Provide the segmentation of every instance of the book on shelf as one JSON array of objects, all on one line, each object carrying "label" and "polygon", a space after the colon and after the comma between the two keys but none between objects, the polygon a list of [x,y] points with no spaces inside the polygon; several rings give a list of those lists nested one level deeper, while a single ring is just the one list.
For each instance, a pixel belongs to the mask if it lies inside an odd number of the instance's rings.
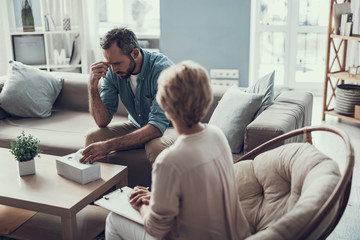
[{"label": "book on shelf", "polygon": [[80,40],[80,36],[81,35],[77,34],[74,39],[73,44],[71,55],[69,63],[71,65],[76,65],[81,63],[81,49]]},{"label": "book on shelf", "polygon": [[56,26],[53,18],[51,14],[46,14],[44,17],[45,31],[54,31],[56,30]]},{"label": "book on shelf", "polygon": [[350,33],[352,24],[352,20],[353,14],[351,13],[344,13],[341,15],[340,30],[340,35],[345,36],[350,36]]},{"label": "book on shelf", "polygon": [[343,13],[350,13],[351,11],[351,3],[349,2],[345,2],[347,3],[342,3],[334,4],[334,25],[336,33],[336,34],[340,34],[340,30],[341,16]]}]

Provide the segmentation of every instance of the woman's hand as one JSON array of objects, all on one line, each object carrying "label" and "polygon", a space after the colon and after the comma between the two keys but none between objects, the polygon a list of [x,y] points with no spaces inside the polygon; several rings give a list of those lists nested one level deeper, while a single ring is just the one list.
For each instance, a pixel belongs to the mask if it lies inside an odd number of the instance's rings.
[{"label": "woman's hand", "polygon": [[141,206],[145,204],[145,205],[149,205],[150,200],[151,196],[151,192],[147,188],[139,186],[136,186],[132,191],[129,196],[129,201],[132,206],[133,207],[138,210],[140,210]]}]

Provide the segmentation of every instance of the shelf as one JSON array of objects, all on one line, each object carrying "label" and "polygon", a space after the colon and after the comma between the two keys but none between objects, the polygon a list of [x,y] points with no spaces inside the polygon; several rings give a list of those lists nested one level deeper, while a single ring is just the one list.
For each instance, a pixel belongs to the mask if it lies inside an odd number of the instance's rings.
[{"label": "shelf", "polygon": [[333,110],[329,111],[325,111],[325,115],[326,114],[338,117],[339,118],[347,120],[353,122],[360,124],[360,120],[356,119],[353,117],[342,115],[337,113]]},{"label": "shelf", "polygon": [[351,81],[360,82],[360,76],[354,77],[349,76],[348,72],[341,71],[343,72],[339,72],[329,73],[326,75],[329,77],[331,77],[343,80],[347,80]]},{"label": "shelf", "polygon": [[79,64],[77,65],[49,65],[48,67],[53,69],[54,68],[79,68],[83,67]]},{"label": "shelf", "polygon": [[33,32],[23,32],[22,30],[18,30],[16,31],[10,32],[10,35],[14,36],[15,35],[38,35],[43,34],[47,35],[56,34],[64,34],[79,33],[79,29],[75,28],[74,30],[66,31],[62,30],[48,31],[41,30],[37,30]]},{"label": "shelf", "polygon": [[336,38],[340,39],[349,40],[360,41],[360,35],[352,36],[344,36],[335,34],[331,34],[330,37],[332,38]]},{"label": "shelf", "polygon": [[[337,117],[343,119],[360,124],[360,120],[353,117],[339,114],[334,111],[334,109],[330,109],[329,106],[333,106],[336,100],[336,93],[337,85],[342,83],[345,81],[355,82],[360,83],[360,76],[350,76],[348,72],[349,71],[345,71],[347,64],[347,55],[348,51],[347,46],[348,41],[355,41],[360,42],[360,34],[355,34],[351,36],[346,36],[335,34],[334,35],[335,27],[333,26],[334,22],[334,8],[336,7],[331,7],[329,17],[329,29],[327,37],[327,48],[326,67],[327,65],[325,76],[324,90],[323,101],[322,120],[325,120],[325,115],[332,115]],[[329,5],[334,5],[338,4],[336,0],[331,0]],[[352,0],[347,0],[346,2],[350,3]],[[334,41],[334,39],[338,39],[341,41]],[[339,45],[335,43],[340,42]],[[335,86],[333,80],[335,79]]]},{"label": "shelf", "polygon": [[47,69],[48,66],[46,65],[28,65],[35,68],[43,69]]},{"label": "shelf", "polygon": [[159,54],[160,50],[156,48],[143,48],[143,49],[148,51],[151,52],[158,52]]}]

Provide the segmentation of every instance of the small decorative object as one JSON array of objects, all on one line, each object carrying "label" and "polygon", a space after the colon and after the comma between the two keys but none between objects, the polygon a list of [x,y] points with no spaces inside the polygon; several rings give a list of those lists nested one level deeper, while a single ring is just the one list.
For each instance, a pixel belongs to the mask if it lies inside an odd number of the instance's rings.
[{"label": "small decorative object", "polygon": [[56,31],[56,26],[53,18],[51,14],[46,14],[44,17],[45,31]]},{"label": "small decorative object", "polygon": [[61,49],[59,54],[58,48],[53,50],[54,56],[54,64],[66,64],[66,54],[65,49]]},{"label": "small decorative object", "polygon": [[134,20],[136,23],[136,28],[139,29],[143,29],[144,25],[145,15],[149,12],[150,8],[149,4],[144,0],[134,0],[132,6],[132,16]]},{"label": "small decorative object", "polygon": [[32,10],[31,1],[29,4],[29,0],[25,0],[25,1],[26,2],[22,1],[22,9],[21,13],[22,17],[23,29],[24,32],[31,32],[35,31],[34,22],[34,20]]},{"label": "small decorative object", "polygon": [[360,105],[360,85],[350,84],[338,84],[335,93],[336,98],[334,109],[336,113],[349,116],[354,117],[355,107],[355,105]]},{"label": "small decorative object", "polygon": [[38,147],[38,145],[40,141],[32,136],[33,135],[25,136],[24,130],[21,135],[16,138],[18,139],[14,142],[11,142],[11,147],[10,151],[15,157],[15,158],[18,162],[18,167],[20,176],[35,174],[35,164],[34,157],[38,156],[42,152],[41,151]]},{"label": "small decorative object", "polygon": [[360,70],[360,65],[358,66],[353,65],[352,67],[349,67],[348,72],[349,76],[352,77],[357,77],[357,73],[358,75]]},{"label": "small decorative object", "polygon": [[70,17],[66,16],[65,16],[63,20],[63,30],[66,31],[71,31],[71,21]]}]

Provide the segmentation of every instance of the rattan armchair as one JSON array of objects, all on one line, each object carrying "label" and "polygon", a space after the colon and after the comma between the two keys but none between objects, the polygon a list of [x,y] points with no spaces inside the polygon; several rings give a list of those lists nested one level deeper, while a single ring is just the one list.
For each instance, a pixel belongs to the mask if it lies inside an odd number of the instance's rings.
[{"label": "rattan armchair", "polygon": [[[318,126],[320,127],[307,127],[293,131],[273,139],[263,144],[244,155],[234,165],[235,174],[237,179],[240,199],[244,212],[252,228],[252,235],[247,239],[325,239],[335,228],[343,214],[348,202],[351,188],[354,162],[354,156],[352,147],[348,137],[342,130],[332,127]],[[346,152],[346,162],[345,169],[341,174],[335,161],[320,152],[312,143],[312,133],[319,131],[331,132],[339,136],[345,144]],[[304,135],[306,143],[292,143],[270,150],[273,145],[300,134]],[[281,175],[278,179],[272,182],[268,179],[276,178],[277,174]],[[284,191],[277,196],[276,191]],[[319,189],[319,194],[313,191]],[[267,165],[273,161],[274,165]],[[294,159],[288,161],[289,157]],[[272,159],[267,159],[269,155]],[[301,183],[292,183],[296,181]],[[253,178],[250,182],[249,178]]]}]

